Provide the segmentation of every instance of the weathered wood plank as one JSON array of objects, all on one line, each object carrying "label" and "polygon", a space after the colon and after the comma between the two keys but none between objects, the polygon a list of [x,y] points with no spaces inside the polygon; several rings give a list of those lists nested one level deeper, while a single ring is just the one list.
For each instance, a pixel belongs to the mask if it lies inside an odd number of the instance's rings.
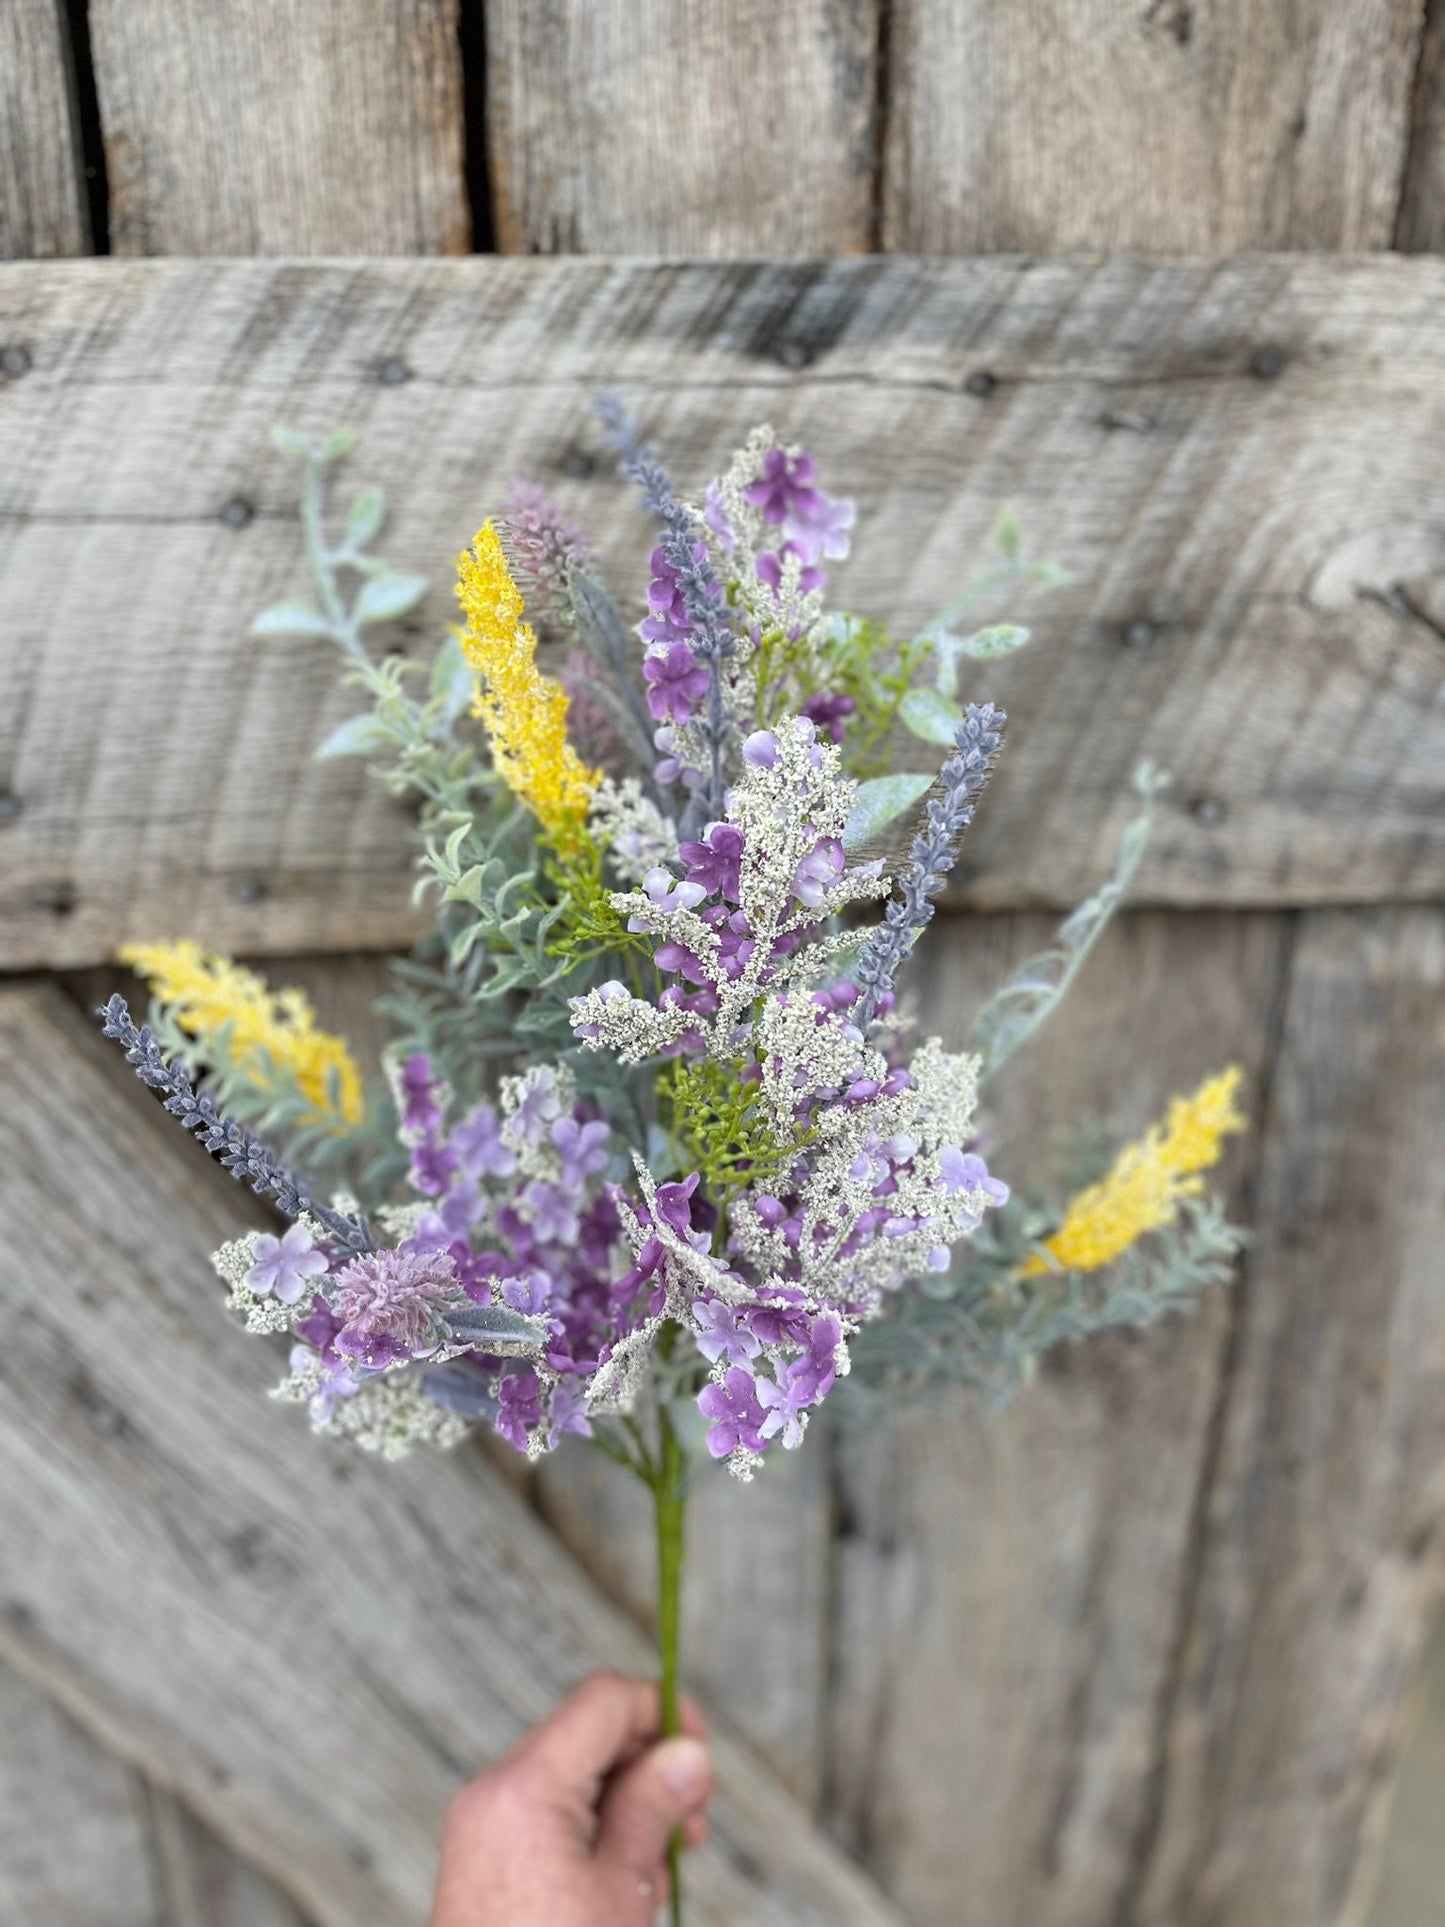
[{"label": "weathered wood plank", "polygon": [[179,0],[160,8],[118,0],[91,0],[91,33],[108,163],[112,249],[119,255],[194,254],[460,253],[471,245],[464,176],[462,90],[456,0],[314,0],[300,8],[281,0],[246,0],[219,8],[205,0]]},{"label": "weathered wood plank", "polygon": [[160,1927],[161,1918],[148,1842],[149,1820],[145,1784],[132,1769],[100,1749],[35,1686],[0,1667],[0,1723],[7,1740],[0,1752],[0,1917],[16,1922],[64,1922],[66,1927]]},{"label": "weathered wood plank", "polygon": [[793,0],[782,8],[762,0],[736,0],[724,9],[700,0],[558,0],[543,9],[520,0],[494,0],[487,7],[487,133],[499,247],[508,252],[719,256],[856,253],[871,245],[878,0]]},{"label": "weathered wood plank", "polygon": [[1445,1129],[1445,911],[1424,909],[1306,915],[1294,963],[1282,1048],[1263,1138],[1255,1231],[1230,1364],[1218,1475],[1210,1492],[1200,1569],[1175,1693],[1168,1702],[1156,1824],[1144,1841],[1143,1875],[1120,1918],[1132,1927],[1199,1927],[1222,1920],[1325,1927],[1360,1917],[1369,1841],[1399,1743],[1402,1711],[1445,1571],[1445,1184],[1439,1152]]},{"label": "weathered wood plank", "polygon": [[[264,1390],[278,1359],[227,1327],[205,1285],[205,1248],[237,1221],[239,1194],[168,1133],[168,1122],[136,1087],[116,1081],[79,1017],[58,993],[17,990],[0,999],[0,1034],[13,1101],[0,1116],[0,1210],[9,1231],[0,1267],[10,1312],[0,1391],[0,1525],[28,1560],[10,1579],[0,1647],[108,1745],[184,1796],[200,1816],[326,1926],[416,1921],[427,1904],[441,1804],[460,1778],[511,1740],[580,1673],[597,1662],[646,1667],[646,1648],[474,1452],[387,1468],[338,1458],[305,1436],[295,1414],[265,1409]],[[720,1846],[699,1856],[693,1880],[699,1919],[710,1923],[882,1922],[891,1917],[764,1770],[724,1737],[718,1741]]]},{"label": "weathered wood plank", "polygon": [[1178,776],[1140,885],[1144,897],[1188,904],[1429,898],[1445,888],[1445,680],[1432,600],[1445,584],[1445,263],[1269,257],[1222,264],[1000,260],[726,268],[512,260],[324,265],[142,263],[12,267],[0,289],[5,335],[26,344],[34,367],[5,391],[0,416],[0,634],[9,698],[0,722],[0,783],[13,797],[0,832],[0,962],[78,964],[183,922],[231,951],[392,946],[413,930],[404,813],[355,766],[310,765],[308,748],[353,705],[318,646],[244,639],[254,608],[307,587],[294,516],[296,474],[265,438],[278,416],[314,430],[351,420],[366,435],[356,474],[390,481],[400,507],[389,550],[438,582],[416,632],[446,619],[452,556],[518,471],[553,481],[600,534],[622,596],[638,603],[646,523],[592,440],[585,407],[599,387],[620,382],[662,436],[678,475],[699,483],[759,416],[817,446],[833,484],[860,497],[862,528],[844,583],[850,604],[918,624],[989,561],[988,532],[1002,502],[1015,503],[1036,547],[1069,568],[1074,586],[1024,605],[1037,645],[975,679],[1011,711],[1011,744],[969,849],[968,900],[982,906],[1070,901],[1109,862],[1133,761],[1146,749]]},{"label": "weathered wood plank", "polygon": [[1445,1621],[1437,1621],[1416,1699],[1412,1727],[1401,1761],[1380,1852],[1380,1874],[1366,1920],[1366,1927],[1432,1927],[1445,1886],[1445,1839],[1440,1826],[1440,1789],[1445,1783]]},{"label": "weathered wood plank", "polygon": [[77,132],[74,121],[68,40],[60,0],[9,0],[0,13],[0,261],[22,258],[78,255],[88,251],[89,233]]},{"label": "weathered wood plank", "polygon": [[1028,6],[1001,7],[984,0],[897,0],[891,9],[885,116],[882,239],[888,249],[962,253],[994,249],[1060,250],[1079,248],[1225,252],[1248,248],[1380,249],[1390,246],[1409,130],[1410,93],[1423,0],[1312,0],[1289,8],[1235,0],[1204,7],[1176,0],[1121,7],[1108,0],[1036,0]]},{"label": "weathered wood plank", "polygon": [[[1034,1388],[997,1414],[948,1397],[842,1436],[827,1813],[831,1828],[873,1869],[917,1927],[994,1927],[1006,1920],[1044,1927],[1109,1927],[1151,1785],[1158,1700],[1170,1671],[1181,1598],[1188,1587],[1194,1509],[1207,1458],[1230,1306],[1220,1290],[1191,1317],[1059,1357]],[[1283,968],[1282,921],[1270,915],[1219,918],[1136,912],[1109,933],[1070,1003],[1009,1070],[998,1095],[993,1161],[1017,1183],[1049,1163],[1049,1130],[1090,1109],[1132,1129],[1158,1113],[1164,1096],[1235,1057],[1257,1091]],[[918,960],[929,968],[921,999],[932,1024],[956,1040],[977,1001],[1046,934],[1037,919],[953,920]],[[1237,1147],[1224,1175],[1236,1184],[1244,1153]]]},{"label": "weathered wood plank", "polygon": [[1438,7],[1427,6],[1412,94],[1411,132],[1393,244],[1406,252],[1445,252],[1445,21]]},{"label": "weathered wood plank", "polygon": [[66,1927],[306,1927],[301,1916],[269,1882],[223,1845],[171,1796],[151,1787],[136,1770],[102,1748],[36,1686],[7,1667],[0,1667],[0,1725],[7,1742],[0,1754],[0,1919]]}]

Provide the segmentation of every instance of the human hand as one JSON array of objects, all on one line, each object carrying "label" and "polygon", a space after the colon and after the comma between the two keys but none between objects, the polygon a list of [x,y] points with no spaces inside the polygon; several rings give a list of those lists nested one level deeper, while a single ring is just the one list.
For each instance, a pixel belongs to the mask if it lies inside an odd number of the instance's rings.
[{"label": "human hand", "polygon": [[659,1741],[659,1695],[655,1683],[609,1673],[590,1676],[494,1766],[464,1786],[448,1807],[431,1927],[650,1927],[668,1895],[667,1843],[675,1828],[692,1847],[707,1835],[704,1809],[713,1789],[703,1720],[690,1704],[683,1708],[686,1735]]}]

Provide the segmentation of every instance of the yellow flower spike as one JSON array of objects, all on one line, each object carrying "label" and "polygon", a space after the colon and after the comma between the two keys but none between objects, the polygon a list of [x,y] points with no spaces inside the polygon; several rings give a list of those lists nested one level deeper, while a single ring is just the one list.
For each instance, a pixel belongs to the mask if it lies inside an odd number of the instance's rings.
[{"label": "yellow flower spike", "polygon": [[1087,1272],[1102,1268],[1123,1254],[1139,1237],[1175,1222],[1182,1201],[1203,1192],[1201,1173],[1219,1161],[1224,1135],[1244,1129],[1248,1122],[1235,1103],[1243,1072],[1237,1065],[1207,1080],[1192,1096],[1174,1098],[1166,1120],[1123,1149],[1105,1178],[1074,1196],[1059,1228],[1020,1268],[1020,1277],[1035,1277],[1056,1269]]},{"label": "yellow flower spike", "polygon": [[559,682],[539,672],[535,664],[536,636],[523,617],[523,600],[508,567],[494,524],[489,518],[458,562],[458,597],[467,620],[461,641],[467,659],[480,677],[472,709],[488,730],[495,768],[511,790],[528,805],[557,844],[564,847],[577,842],[600,774],[584,765],[567,739],[568,696]]},{"label": "yellow flower spike", "polygon": [[344,1040],[317,1027],[311,1003],[300,989],[288,986],[273,992],[262,977],[224,957],[204,952],[190,939],[167,944],[125,946],[119,958],[146,979],[154,995],[170,1008],[177,1025],[204,1044],[229,1025],[231,1061],[237,1071],[263,1094],[272,1087],[270,1067],[288,1067],[314,1110],[315,1120],[335,1128],[361,1123],[365,1110],[361,1075]]}]

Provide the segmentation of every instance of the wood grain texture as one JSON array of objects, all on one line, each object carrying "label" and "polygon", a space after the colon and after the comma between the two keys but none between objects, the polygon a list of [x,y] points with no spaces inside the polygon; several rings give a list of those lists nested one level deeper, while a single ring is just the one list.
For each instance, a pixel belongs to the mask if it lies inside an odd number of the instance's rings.
[{"label": "wood grain texture", "polygon": [[[76,255],[88,252],[89,234],[77,133],[74,121],[68,42],[61,0],[7,0],[0,12],[0,260]],[[6,345],[0,330],[0,350]]]},{"label": "wood grain texture", "polygon": [[839,593],[909,630],[992,560],[987,531],[1006,500],[1074,585],[978,613],[1024,615],[1037,644],[973,681],[1011,711],[1011,741],[962,871],[971,904],[1067,903],[1104,870],[1127,811],[1127,773],[1146,750],[1177,776],[1139,886],[1145,898],[1195,904],[1429,898],[1445,888],[1445,664],[1436,602],[1445,590],[1445,263],[1269,257],[1222,264],[1070,261],[878,262],[760,268],[506,261],[302,265],[147,263],[12,267],[1,291],[6,334],[29,345],[31,371],[8,384],[0,411],[0,638],[9,698],[0,721],[0,785],[14,797],[0,831],[0,961],[76,965],[183,924],[231,951],[395,946],[413,931],[406,813],[356,766],[310,764],[308,750],[354,704],[317,645],[245,640],[256,607],[307,590],[295,518],[296,471],[266,440],[278,417],[313,431],[352,421],[365,436],[352,476],[389,482],[399,510],[386,549],[437,584],[404,640],[418,647],[447,619],[452,556],[517,472],[548,480],[597,529],[623,601],[640,604],[647,524],[592,438],[586,404],[609,382],[628,390],[688,485],[697,486],[758,417],[817,446],[831,483],[861,500],[859,540]]},{"label": "wood grain texture", "polygon": [[504,252],[722,255],[858,253],[870,245],[874,151],[875,71],[880,0],[734,0],[724,8],[697,0],[492,0],[487,6],[487,135],[499,246]]},{"label": "wood grain texture", "polygon": [[55,1927],[306,1927],[301,1917],[267,1881],[223,1846],[173,1798],[150,1787],[141,1774],[104,1750],[34,1684],[0,1667],[0,1723],[7,1740],[0,1757],[0,1918]]},{"label": "wood grain texture", "polygon": [[1445,18],[1438,5],[1427,5],[1411,99],[1411,132],[1393,244],[1406,252],[1445,252]]},{"label": "wood grain texture", "polygon": [[1399,1744],[1402,1712],[1445,1572],[1445,1186],[1438,1149],[1445,1133],[1445,911],[1428,909],[1306,915],[1295,956],[1280,1056],[1262,1141],[1255,1233],[1230,1356],[1218,1469],[1209,1495],[1200,1568],[1167,1722],[1156,1813],[1138,1885],[1120,1918],[1136,1927],[1203,1927],[1210,1922],[1349,1923],[1362,1916],[1383,1799]]},{"label": "wood grain texture", "polygon": [[1154,0],[1124,8],[1109,0],[1033,0],[1029,6],[997,6],[986,0],[893,0],[887,65],[882,239],[888,249],[956,253],[995,249],[1062,250],[1080,248],[1220,252],[1251,248],[1383,249],[1391,244],[1409,131],[1410,98],[1424,0],[1305,0],[1297,6],[1259,5],[1250,0]]},{"label": "wood grain texture", "polygon": [[[426,1909],[441,1806],[462,1777],[503,1748],[590,1665],[648,1666],[645,1646],[475,1452],[384,1467],[336,1455],[307,1437],[297,1414],[265,1407],[278,1354],[229,1328],[206,1282],[206,1248],[244,1216],[244,1196],[194,1153],[139,1087],[116,1077],[100,1046],[58,990],[20,990],[0,998],[8,1102],[0,1116],[0,1215],[8,1230],[1,1264],[10,1336],[0,1368],[0,1530],[28,1550],[23,1569],[7,1574],[0,1650],[111,1748],[184,1797],[205,1822],[283,1887],[322,1927],[414,1922]],[[708,1924],[883,1923],[891,1917],[755,1760],[724,1737],[717,1743],[719,1843],[695,1862],[697,1917]]]},{"label": "wood grain texture", "polygon": [[[844,1433],[841,1443],[827,1813],[831,1828],[873,1869],[917,1927],[989,1927],[1015,1920],[1039,1927],[1111,1927],[1153,1781],[1159,1701],[1171,1672],[1180,1606],[1191,1585],[1195,1511],[1207,1461],[1231,1310],[1222,1288],[1187,1318],[1055,1357],[1038,1385],[997,1414],[948,1396]],[[1255,1104],[1283,974],[1285,920],[1269,915],[1208,918],[1144,912],[1130,915],[1106,937],[1070,1003],[1010,1066],[995,1102],[993,1162],[1023,1186],[1043,1183],[1054,1152],[1047,1133],[1090,1109],[1131,1130],[1160,1112],[1165,1097],[1233,1059],[1243,1063]],[[925,1023],[955,1040],[990,987],[1047,935],[1038,919],[951,920],[919,958]],[[1223,1176],[1236,1192],[1247,1152],[1236,1146]]]},{"label": "wood grain texture", "polygon": [[466,252],[471,242],[465,191],[458,0],[310,0],[301,8],[280,0],[175,0],[161,8],[118,0],[91,0],[91,32],[109,175],[112,249],[117,255],[421,254]]}]

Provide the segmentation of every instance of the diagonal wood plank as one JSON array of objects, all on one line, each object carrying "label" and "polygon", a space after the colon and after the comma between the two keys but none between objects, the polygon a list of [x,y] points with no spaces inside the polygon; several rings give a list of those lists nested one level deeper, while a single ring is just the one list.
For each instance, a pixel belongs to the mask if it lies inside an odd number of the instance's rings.
[{"label": "diagonal wood plank", "polygon": [[[842,1433],[826,1813],[833,1830],[873,1869],[917,1927],[1108,1927],[1152,1783],[1158,1701],[1170,1673],[1181,1601],[1190,1589],[1192,1520],[1208,1454],[1231,1305],[1221,1288],[1189,1317],[1053,1358],[1036,1387],[996,1414],[947,1395]],[[990,1162],[1018,1183],[1051,1163],[1049,1132],[1090,1111],[1131,1130],[1158,1114],[1165,1095],[1238,1058],[1257,1093],[1283,977],[1285,921],[1272,914],[1224,917],[1133,912],[1109,932],[1068,1004],[1009,1068],[992,1099]],[[1048,935],[1039,918],[956,919],[918,956],[927,1025],[955,1041],[987,991]],[[1245,1152],[1236,1145],[1225,1175],[1237,1188]]]},{"label": "diagonal wood plank", "polygon": [[[142,1091],[117,1081],[81,1019],[55,990],[14,989],[0,998],[0,1044],[10,1081],[0,1127],[0,1212],[8,1231],[1,1265],[11,1337],[0,1372],[0,1528],[28,1554],[7,1576],[0,1649],[112,1748],[185,1797],[205,1822],[274,1879],[324,1927],[413,1922],[426,1908],[441,1806],[460,1778],[507,1744],[592,1664],[647,1665],[645,1647],[477,1453],[383,1467],[335,1456],[307,1437],[295,1414],[266,1409],[264,1392],[278,1359],[227,1326],[205,1281],[205,1249],[237,1222],[237,1192],[192,1153]],[[718,1847],[699,1857],[694,1878],[699,1920],[712,1923],[880,1922],[890,1915],[759,1765],[721,1739]]]},{"label": "diagonal wood plank", "polygon": [[487,9],[487,134],[499,245],[509,253],[747,255],[856,253],[871,245],[874,125],[879,0],[792,0],[783,8],[762,0],[734,0],[724,9],[702,0],[557,0],[543,9],[522,0],[490,0]]},{"label": "diagonal wood plank", "polygon": [[184,254],[459,253],[471,245],[463,160],[463,110],[457,0],[311,0],[302,8],[277,0],[173,0],[161,9],[126,0],[90,0],[92,43],[108,163],[112,250],[119,255]]},{"label": "diagonal wood plank", "polygon": [[1427,908],[1308,915],[1302,919],[1272,1104],[1264,1126],[1256,1228],[1231,1354],[1218,1474],[1209,1496],[1200,1570],[1176,1690],[1167,1708],[1156,1819],[1142,1843],[1141,1877],[1117,1917],[1129,1927],[1201,1927],[1224,1919],[1329,1926],[1361,1917],[1384,1794],[1400,1741],[1406,1697],[1445,1575],[1445,1214],[1445,911]]},{"label": "diagonal wood plank", "polygon": [[307,589],[294,520],[295,473],[265,439],[278,416],[314,431],[350,420],[367,436],[355,475],[388,480],[400,502],[389,551],[438,580],[413,637],[447,619],[453,554],[518,471],[553,481],[600,534],[624,599],[637,606],[647,526],[588,435],[586,403],[609,382],[630,390],[685,479],[706,476],[759,416],[816,445],[833,484],[861,498],[862,528],[844,588],[852,605],[920,624],[985,562],[993,515],[1012,500],[1037,546],[1070,569],[1074,586],[1024,606],[1039,643],[975,679],[1012,712],[1011,745],[969,850],[967,898],[980,906],[1070,901],[1105,868],[1125,812],[1127,772],[1146,749],[1178,776],[1140,885],[1143,896],[1188,904],[1429,898],[1445,888],[1445,681],[1435,604],[1445,586],[1445,264],[1273,257],[1224,264],[977,261],[723,267],[504,260],[373,264],[147,263],[12,267],[0,283],[1,335],[26,343],[32,370],[0,392],[0,642],[9,699],[0,718],[0,961],[93,962],[124,939],[198,928],[231,951],[390,946],[412,931],[405,815],[357,766],[312,765],[308,750],[352,704],[319,646],[244,639],[255,607]]},{"label": "diagonal wood plank", "polygon": [[1037,0],[1012,8],[980,0],[893,0],[884,115],[883,245],[890,249],[961,253],[992,249],[1063,250],[1073,248],[1227,251],[1252,248],[1362,249],[1390,247],[1409,133],[1410,95],[1423,11],[1422,0],[1310,0],[1290,7],[1241,1],[1148,0],[1126,8],[1107,0]]},{"label": "diagonal wood plank", "polygon": [[[61,0],[9,0],[0,13],[0,259],[78,255],[88,251],[89,236],[77,130],[74,121],[69,45]],[[0,352],[7,346],[0,328]]]}]

